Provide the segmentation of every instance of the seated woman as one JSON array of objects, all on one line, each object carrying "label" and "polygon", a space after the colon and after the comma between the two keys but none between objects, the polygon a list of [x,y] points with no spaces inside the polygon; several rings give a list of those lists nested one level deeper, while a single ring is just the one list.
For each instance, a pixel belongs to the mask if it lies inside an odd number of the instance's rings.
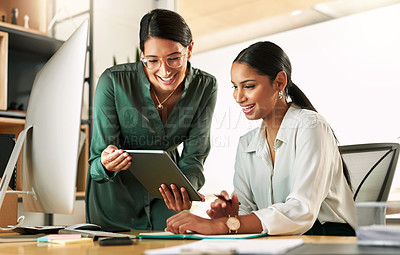
[{"label": "seated woman", "polygon": [[236,158],[234,180],[234,193],[231,199],[226,191],[222,191],[219,199],[215,200],[207,212],[211,219],[206,219],[183,211],[167,220],[167,232],[184,233],[188,230],[203,234],[254,233],[267,233],[271,235],[295,235],[302,234],[325,235],[354,235],[355,217],[353,196],[348,173],[344,165],[339,152],[335,135],[327,122],[315,109],[303,92],[291,80],[291,64],[288,57],[280,47],[270,42],[258,42],[240,52],[234,61],[231,70],[231,78],[234,90],[233,96],[249,120],[263,119],[260,127],[251,131],[240,138]]}]

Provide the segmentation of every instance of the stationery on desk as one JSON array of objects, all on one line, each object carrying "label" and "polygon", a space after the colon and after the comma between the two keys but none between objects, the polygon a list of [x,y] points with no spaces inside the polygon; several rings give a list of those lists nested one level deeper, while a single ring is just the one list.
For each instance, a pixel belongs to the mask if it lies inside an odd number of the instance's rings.
[{"label": "stationery on desk", "polygon": [[78,244],[92,244],[93,242],[93,238],[89,238],[83,237],[79,234],[57,234],[53,235],[48,235],[41,237],[37,239],[37,243],[60,244],[58,245]]},{"label": "stationery on desk", "polygon": [[8,243],[31,242],[36,242],[42,244],[46,243],[50,244],[62,244],[62,245],[82,243],[93,243],[93,238],[86,238],[81,236],[83,235],[79,234],[55,234],[47,235],[41,234],[38,234],[34,235],[14,235],[0,236],[0,243]]},{"label": "stationery on desk", "polygon": [[81,234],[85,236],[86,237],[94,238],[96,239],[99,237],[128,237],[132,239],[135,239],[136,237],[135,235],[118,233],[104,231],[98,230],[79,230],[67,229],[68,228],[59,231],[60,234]]},{"label": "stationery on desk", "polygon": [[266,236],[268,235],[259,233],[255,234],[240,234],[218,235],[203,235],[194,233],[182,234],[176,234],[169,232],[150,232],[148,233],[140,233],[137,237],[140,239],[192,239],[196,240],[207,239],[247,239]]},{"label": "stationery on desk", "polygon": [[78,234],[56,234],[52,235],[46,235],[37,239],[37,242],[50,242],[54,240],[61,240],[74,239],[78,239],[82,238],[82,235]]},{"label": "stationery on desk", "polygon": [[179,254],[183,255],[202,254],[282,254],[290,250],[303,244],[303,239],[259,239],[229,240],[202,240],[197,242],[165,248],[146,250],[145,255],[166,255]]}]

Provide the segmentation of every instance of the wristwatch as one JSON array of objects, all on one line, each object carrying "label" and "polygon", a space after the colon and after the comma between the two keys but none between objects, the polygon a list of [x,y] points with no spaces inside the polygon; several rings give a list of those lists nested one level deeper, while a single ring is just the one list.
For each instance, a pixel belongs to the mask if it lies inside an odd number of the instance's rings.
[{"label": "wristwatch", "polygon": [[226,222],[226,226],[227,226],[229,230],[229,234],[235,234],[237,233],[239,228],[240,228],[240,221],[237,217],[236,215],[229,215],[227,220]]}]

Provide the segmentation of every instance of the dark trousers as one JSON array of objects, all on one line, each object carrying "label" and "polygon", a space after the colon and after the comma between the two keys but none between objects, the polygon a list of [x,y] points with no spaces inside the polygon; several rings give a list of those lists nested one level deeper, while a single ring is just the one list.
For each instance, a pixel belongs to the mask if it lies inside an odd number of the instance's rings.
[{"label": "dark trousers", "polygon": [[315,235],[336,236],[354,236],[356,235],[354,229],[347,223],[343,223],[327,222],[323,224],[320,223],[318,219],[317,219],[312,228],[305,233],[303,234],[306,235]]}]

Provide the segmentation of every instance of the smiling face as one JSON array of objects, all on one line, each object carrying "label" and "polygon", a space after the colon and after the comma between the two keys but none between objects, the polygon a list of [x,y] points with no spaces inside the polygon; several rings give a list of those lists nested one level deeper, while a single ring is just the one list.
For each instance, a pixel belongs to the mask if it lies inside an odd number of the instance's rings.
[{"label": "smiling face", "polygon": [[[190,57],[192,53],[193,42],[186,48],[179,43],[171,40],[164,39],[153,37],[144,42],[144,48],[143,57],[150,59],[150,60],[159,58],[161,62],[160,68],[153,70],[148,69],[144,66],[145,73],[149,80],[152,85],[156,87],[157,90],[160,89],[167,93],[168,92],[172,92],[185,78],[187,71],[187,61]],[[181,66],[176,68],[172,68],[167,65],[167,59],[173,60],[182,55],[183,55],[183,62]]]},{"label": "smiling face", "polygon": [[236,62],[232,64],[231,73],[231,79],[234,89],[233,95],[236,101],[241,107],[247,119],[252,120],[261,119],[266,120],[270,118],[274,118],[276,114],[280,111],[279,109],[287,106],[286,102],[284,98],[279,101],[278,96],[279,91],[283,91],[286,84],[279,81],[282,76],[286,77],[284,72],[280,72],[275,80],[271,81],[270,77],[266,75],[261,75],[248,65],[249,64]]}]

